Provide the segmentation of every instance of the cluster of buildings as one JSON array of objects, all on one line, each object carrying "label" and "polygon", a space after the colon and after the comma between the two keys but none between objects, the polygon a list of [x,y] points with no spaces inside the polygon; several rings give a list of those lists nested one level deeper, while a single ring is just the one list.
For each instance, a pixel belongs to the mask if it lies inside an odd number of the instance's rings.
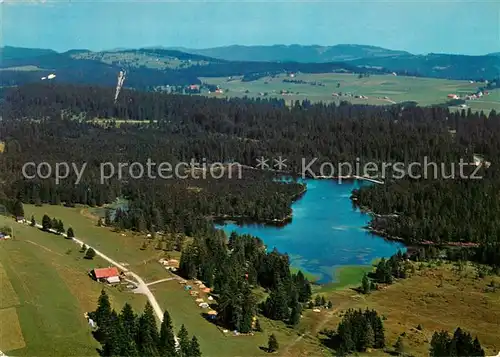
[{"label": "cluster of buildings", "polygon": [[489,92],[487,91],[482,91],[480,90],[475,93],[471,94],[466,94],[465,96],[461,97],[457,94],[449,94],[446,96],[450,99],[455,99],[474,100],[482,97],[485,95],[489,95]]}]

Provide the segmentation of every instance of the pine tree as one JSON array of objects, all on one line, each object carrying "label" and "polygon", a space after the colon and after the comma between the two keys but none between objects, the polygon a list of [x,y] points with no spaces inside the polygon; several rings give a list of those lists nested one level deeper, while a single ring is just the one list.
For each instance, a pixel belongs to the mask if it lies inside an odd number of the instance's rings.
[{"label": "pine tree", "polygon": [[[196,336],[193,336],[190,343],[189,352],[189,357],[201,357],[201,353],[199,344],[197,339]],[[171,355],[166,355],[169,356]]]},{"label": "pine tree", "polygon": [[394,346],[395,352],[400,356],[405,354],[406,352],[406,347],[404,342],[401,336],[399,336]]},{"label": "pine tree", "polygon": [[57,233],[61,234],[65,232],[64,225],[62,221],[63,220],[58,220],[57,228],[56,229]]},{"label": "pine tree", "polygon": [[177,335],[180,349],[180,356],[183,357],[190,357],[189,354],[191,345],[189,339],[189,337],[188,332],[183,323]]},{"label": "pine tree", "polygon": [[42,229],[45,231],[47,231],[52,228],[52,222],[49,216],[45,214],[42,219]]},{"label": "pine tree", "polygon": [[449,334],[445,330],[440,332],[436,332],[434,333],[431,341],[430,354],[431,357],[436,357],[449,356],[449,348],[451,341]]},{"label": "pine tree", "polygon": [[255,331],[260,332],[262,332],[263,331],[261,325],[260,326],[260,321],[258,318],[255,322]]},{"label": "pine tree", "polygon": [[31,224],[29,224],[33,227],[37,226],[36,225],[36,222],[34,217],[32,214],[31,219]]},{"label": "pine tree", "polygon": [[326,304],[326,300],[324,296],[322,295],[320,299],[320,304],[321,306],[325,306]]},{"label": "pine tree", "polygon": [[92,248],[88,248],[85,254],[84,258],[87,259],[92,260],[95,256],[96,254],[94,249]]},{"label": "pine tree", "polygon": [[370,282],[366,274],[365,273],[362,279],[362,290],[363,294],[368,294],[370,291]]},{"label": "pine tree", "polygon": [[24,210],[23,203],[19,200],[17,200],[14,205],[13,212],[16,217],[24,217]]},{"label": "pine tree", "polygon": [[382,320],[377,314],[374,310],[373,313],[374,317],[371,322],[374,333],[374,347],[377,348],[384,348],[385,346],[385,331]]},{"label": "pine tree", "polygon": [[101,342],[106,340],[108,333],[108,329],[110,322],[112,310],[111,309],[111,305],[107,293],[102,289],[98,301],[97,308],[94,315],[95,317],[95,321],[98,327],[98,333],[100,337]]},{"label": "pine tree", "polygon": [[366,325],[366,329],[364,332],[363,345],[363,349],[367,350],[366,349],[374,347],[375,343],[375,340],[374,331],[370,323],[367,323]]},{"label": "pine tree", "polygon": [[123,335],[121,342],[121,346],[120,357],[124,356],[133,357],[138,357],[139,355],[136,343],[134,337],[124,332]]},{"label": "pine tree", "polygon": [[106,209],[105,214],[105,218],[104,222],[106,226],[110,226],[112,223],[111,218],[111,214],[109,209]]},{"label": "pine tree", "polygon": [[119,316],[121,322],[125,332],[131,336],[135,338],[135,337],[137,333],[137,322],[138,324],[137,318],[130,304],[129,303],[125,303],[123,307]]},{"label": "pine tree", "polygon": [[117,315],[114,310],[110,313],[109,319],[106,323],[106,337],[103,344],[103,356],[120,356],[122,351],[123,335],[123,331],[119,320]]},{"label": "pine tree", "polygon": [[169,356],[173,357],[177,355],[175,343],[175,339],[173,330],[172,323],[170,316],[167,310],[165,310],[162,321],[160,330],[159,343],[159,352],[164,356]]},{"label": "pine tree", "polygon": [[74,238],[75,234],[74,236],[74,231],[71,226],[70,228],[69,226],[67,233],[67,238]]},{"label": "pine tree", "polygon": [[145,306],[144,312],[139,319],[138,326],[137,343],[138,349],[141,355],[145,357],[157,356],[158,354],[157,348],[159,339],[157,327],[153,309],[151,305],[148,300]]},{"label": "pine tree", "polygon": [[331,301],[329,300],[327,304],[327,308],[330,309],[334,306],[333,305]]},{"label": "pine tree", "polygon": [[279,280],[276,288],[271,290],[270,294],[265,303],[265,308],[266,316],[274,320],[280,320],[284,321],[288,320],[289,316],[288,303],[288,297],[282,283]]},{"label": "pine tree", "polygon": [[316,295],[314,302],[315,306],[320,306],[321,304],[321,297],[318,295]]},{"label": "pine tree", "polygon": [[57,230],[59,221],[56,218],[52,218],[51,223],[51,229],[53,229]]},{"label": "pine tree", "polygon": [[477,337],[476,337],[473,342],[471,355],[474,356],[485,356],[485,352],[480,343]]},{"label": "pine tree", "polygon": [[272,353],[273,352],[277,351],[279,348],[279,344],[274,334],[272,334],[269,336],[268,345],[268,352]]},{"label": "pine tree", "polygon": [[300,303],[297,301],[296,301],[292,303],[292,307],[290,315],[290,324],[294,326],[298,324],[300,321],[302,308]]},{"label": "pine tree", "polygon": [[87,251],[87,247],[86,244],[82,244],[80,251],[82,253],[86,252]]}]

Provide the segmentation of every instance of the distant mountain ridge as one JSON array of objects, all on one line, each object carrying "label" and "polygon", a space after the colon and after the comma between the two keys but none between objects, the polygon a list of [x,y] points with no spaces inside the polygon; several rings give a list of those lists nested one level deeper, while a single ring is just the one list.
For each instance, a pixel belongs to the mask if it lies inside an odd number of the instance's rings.
[{"label": "distant mountain ridge", "polygon": [[48,49],[19,48],[8,46],[0,48],[0,86],[11,86],[39,80],[50,73],[57,73],[57,79],[73,83],[93,83],[113,86],[116,82],[116,74],[125,68],[128,73],[126,85],[136,88],[153,88],[157,86],[198,84],[201,77],[219,77],[242,76],[248,81],[271,75],[294,72],[313,73],[336,73],[381,74],[394,72],[399,75],[466,80],[490,80],[500,78],[500,53],[493,53],[482,56],[439,54],[415,55],[408,52],[385,49],[380,47],[363,45],[309,46],[294,45],[256,46],[242,46],[237,45],[203,50],[193,50],[182,48],[148,47],[149,48],[102,51],[95,52],[83,49],[74,49],[61,53]]},{"label": "distant mountain ridge", "polygon": [[410,75],[429,77],[453,79],[469,79],[476,80],[500,77],[500,52],[477,56],[454,54],[433,53],[418,55],[403,51],[393,50],[375,46],[346,44],[332,46],[304,45],[243,46],[237,45],[203,49],[176,48],[180,51],[233,61],[254,61],[323,63],[333,61],[342,62],[360,67],[382,69]]},{"label": "distant mountain ridge", "polygon": [[283,45],[261,46],[249,46],[235,45],[203,49],[193,49],[181,47],[172,48],[180,51],[194,54],[203,55],[215,58],[233,61],[240,61],[303,62],[316,63],[329,62],[348,61],[363,58],[383,57],[392,56],[410,55],[410,53],[405,51],[391,50],[380,47],[374,46],[350,44],[341,44],[332,46],[308,45]]}]

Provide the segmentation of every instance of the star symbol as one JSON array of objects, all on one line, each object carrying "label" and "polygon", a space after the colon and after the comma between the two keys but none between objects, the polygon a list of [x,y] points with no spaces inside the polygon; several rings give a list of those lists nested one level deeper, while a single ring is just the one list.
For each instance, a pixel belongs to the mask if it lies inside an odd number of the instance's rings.
[{"label": "star symbol", "polygon": [[281,171],[286,169],[287,165],[284,163],[288,160],[286,159],[285,159],[280,156],[279,155],[278,159],[274,159],[275,165],[274,163],[274,167]]},{"label": "star symbol", "polygon": [[268,163],[269,159],[263,158],[265,157],[260,157],[260,159],[258,158],[256,159],[257,163],[256,167],[262,169],[269,169],[270,165]]}]

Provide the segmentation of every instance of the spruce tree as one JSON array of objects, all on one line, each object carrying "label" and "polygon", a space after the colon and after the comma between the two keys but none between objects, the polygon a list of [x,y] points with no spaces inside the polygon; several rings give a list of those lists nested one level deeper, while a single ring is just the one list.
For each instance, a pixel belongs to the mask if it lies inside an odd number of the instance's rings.
[{"label": "spruce tree", "polygon": [[451,340],[449,335],[445,330],[440,332],[435,332],[432,337],[430,347],[430,357],[436,357],[449,356],[449,347]]},{"label": "spruce tree", "polygon": [[138,357],[139,353],[137,347],[134,337],[124,332],[123,335],[121,342],[121,346],[120,357],[124,356],[129,357]]},{"label": "spruce tree", "polygon": [[159,340],[158,331],[155,318],[153,309],[151,305],[148,300],[145,306],[144,313],[139,317],[138,329],[137,344],[139,352],[142,356],[146,357],[157,356],[158,352],[157,348]]},{"label": "spruce tree", "polygon": [[106,226],[110,226],[112,223],[111,218],[111,214],[109,209],[106,209],[105,214],[105,218],[104,223]]},{"label": "spruce tree", "polygon": [[110,322],[112,310],[111,311],[111,306],[108,295],[103,289],[98,299],[97,308],[94,315],[95,317],[95,321],[98,327],[98,333],[102,340],[101,342],[106,340],[108,334],[108,330]]},{"label": "spruce tree", "polygon": [[70,228],[69,226],[67,233],[67,238],[74,238],[74,231],[71,226]]},{"label": "spruce tree", "polygon": [[56,229],[57,233],[59,233],[60,234],[65,232],[64,225],[62,221],[63,220],[58,220],[57,228]]},{"label": "spruce tree", "polygon": [[92,248],[88,248],[84,257],[86,259],[92,260],[95,256],[96,254],[94,249]]},{"label": "spruce tree", "polygon": [[137,322],[138,324],[137,318],[130,304],[129,303],[125,303],[123,307],[119,316],[120,320],[125,332],[131,336],[135,338],[137,333]]},{"label": "spruce tree", "polygon": [[315,306],[320,306],[321,304],[321,297],[318,295],[316,295],[314,302]]},{"label": "spruce tree", "polygon": [[400,356],[405,354],[406,352],[406,347],[404,342],[401,336],[399,336],[394,346],[395,352]]},{"label": "spruce tree", "polygon": [[272,333],[269,337],[268,342],[268,352],[272,353],[273,352],[277,351],[279,348],[279,344],[275,335],[273,334]]},{"label": "spruce tree", "polygon": [[258,318],[255,322],[255,331],[260,332],[262,332],[263,331],[261,325],[260,326],[260,321]]},{"label": "spruce tree", "polygon": [[362,279],[362,286],[361,291],[362,289],[363,294],[368,294],[370,291],[370,282],[366,274],[365,273]]},{"label": "spruce tree", "polygon": [[276,289],[271,290],[271,292],[265,303],[266,316],[274,320],[279,320],[286,321],[289,317],[288,302],[288,298],[286,290],[284,288],[282,283],[279,280]]},{"label": "spruce tree", "polygon": [[300,321],[302,308],[300,303],[297,301],[296,301],[292,303],[292,307],[290,315],[290,324],[294,326],[298,324]]},{"label": "spruce tree", "polygon": [[472,356],[485,356],[485,352],[480,343],[477,337],[476,337],[473,342],[472,349]]},{"label": "spruce tree", "polygon": [[375,343],[375,340],[374,331],[370,323],[368,323],[367,322],[365,332],[364,330],[363,347],[361,347],[365,350],[369,348],[370,348],[374,347]]},{"label": "spruce tree", "polygon": [[183,323],[177,335],[180,349],[180,356],[183,357],[190,357],[189,354],[191,346],[187,329],[185,327]]},{"label": "spruce tree", "polygon": [[31,224],[29,224],[33,227],[37,226],[36,225],[36,222],[34,217],[32,214],[31,219]]},{"label": "spruce tree", "polygon": [[13,212],[16,217],[24,217],[24,210],[23,203],[19,200],[17,200],[14,205]]},{"label": "spruce tree", "polygon": [[42,229],[46,231],[47,231],[52,228],[52,222],[49,216],[45,214],[42,219]]},{"label": "spruce tree", "polygon": [[[189,357],[201,357],[201,353],[199,344],[197,339],[196,336],[193,336],[190,343],[189,352]],[[166,355],[169,356],[171,355]]]},{"label": "spruce tree", "polygon": [[121,356],[123,339],[123,331],[119,320],[117,315],[114,310],[110,313],[109,319],[106,323],[106,337],[103,344],[103,356]]},{"label": "spruce tree", "polygon": [[59,222],[55,217],[53,219],[52,217],[51,224],[51,229],[53,229],[57,231],[58,226]]},{"label": "spruce tree", "polygon": [[173,330],[172,323],[170,316],[167,310],[165,310],[162,321],[160,330],[159,341],[159,351],[161,355],[166,356],[171,356],[173,357],[177,355],[175,343],[175,339]]}]

